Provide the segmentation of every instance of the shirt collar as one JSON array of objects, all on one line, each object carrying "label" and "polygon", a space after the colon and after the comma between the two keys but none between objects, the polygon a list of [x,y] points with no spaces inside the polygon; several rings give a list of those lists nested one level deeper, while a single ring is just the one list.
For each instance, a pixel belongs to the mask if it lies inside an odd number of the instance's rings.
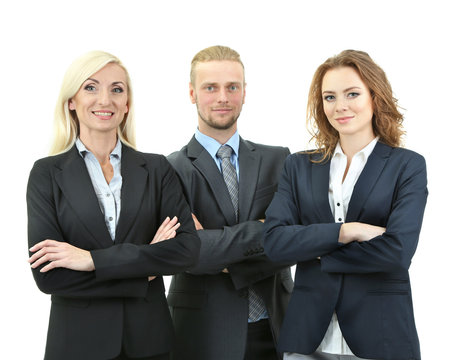
[{"label": "shirt collar", "polygon": [[[377,136],[367,145],[357,153],[355,155],[363,156],[366,162],[368,158],[372,152],[375,147],[377,142],[380,138]],[[333,154],[333,158],[337,156],[345,156],[340,145],[340,143],[338,140],[335,150]]]},{"label": "shirt collar", "polygon": [[[200,132],[198,127],[195,132],[195,136],[196,140],[200,143],[213,158],[215,158],[218,150],[222,145],[216,140],[211,137],[204,134]],[[239,148],[240,138],[237,130],[231,137],[224,145],[229,145],[233,150],[234,154],[238,157],[239,152]]]},{"label": "shirt collar", "polygon": [[[91,153],[86,147],[80,139],[78,136],[75,143],[81,157],[84,158],[87,153]],[[120,160],[121,159],[122,149],[122,145],[120,140],[118,138],[118,140],[115,147],[110,154],[116,157]]]}]

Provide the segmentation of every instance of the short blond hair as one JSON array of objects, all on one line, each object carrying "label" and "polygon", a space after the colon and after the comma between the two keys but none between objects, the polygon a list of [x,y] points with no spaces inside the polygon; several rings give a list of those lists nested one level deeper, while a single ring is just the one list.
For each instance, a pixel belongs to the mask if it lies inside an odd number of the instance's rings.
[{"label": "short blond hair", "polygon": [[79,90],[82,84],[92,75],[97,72],[110,63],[114,63],[120,66],[126,72],[128,99],[128,111],[125,115],[123,120],[119,126],[117,133],[120,140],[128,146],[135,148],[136,144],[134,114],[132,91],[130,78],[127,70],[119,59],[115,56],[106,52],[100,51],[92,51],[83,55],[74,61],[67,70],[62,83],[54,114],[54,132],[50,155],[54,155],[68,151],[74,144],[79,133],[79,122],[76,115],[75,110],[69,110],[69,102],[76,94]]},{"label": "short blond hair", "polygon": [[195,72],[197,64],[201,62],[218,61],[234,61],[240,63],[244,72],[244,66],[241,60],[240,55],[238,52],[226,46],[216,45],[204,49],[198,52],[191,61],[190,81],[193,85],[195,82]]}]

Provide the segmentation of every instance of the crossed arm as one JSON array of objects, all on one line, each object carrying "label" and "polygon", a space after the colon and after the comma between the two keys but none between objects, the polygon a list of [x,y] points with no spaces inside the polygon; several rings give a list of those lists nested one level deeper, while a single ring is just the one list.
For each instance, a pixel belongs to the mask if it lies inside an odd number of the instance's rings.
[{"label": "crossed arm", "polygon": [[[49,239],[47,239],[36,244],[29,249],[33,254],[28,260],[32,268],[34,269],[48,262],[48,264],[41,268],[39,272],[44,273],[59,267],[79,271],[95,271],[95,266],[90,251],[85,250],[74,246],[68,243]],[[164,220],[158,229],[150,245],[176,237],[176,230],[181,226],[176,216],[171,219],[168,217]],[[149,276],[148,281],[154,280],[155,276]]]},{"label": "crossed arm", "polygon": [[427,187],[425,162],[421,156],[411,156],[401,168],[393,198],[387,201],[392,201],[390,213],[384,227],[356,222],[342,224],[338,223],[313,223],[304,225],[300,223],[297,201],[291,186],[293,180],[290,171],[291,164],[287,162],[278,190],[267,212],[266,228],[264,240],[266,251],[270,258],[279,261],[295,260],[301,262],[321,257],[321,268],[323,272],[344,273],[360,273],[387,272],[408,268],[417,246],[428,191]]}]

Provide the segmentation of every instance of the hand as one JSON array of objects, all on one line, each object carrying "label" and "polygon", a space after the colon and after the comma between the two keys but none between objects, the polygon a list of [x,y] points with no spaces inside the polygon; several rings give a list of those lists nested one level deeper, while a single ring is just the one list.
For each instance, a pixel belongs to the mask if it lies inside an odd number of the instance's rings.
[{"label": "hand", "polygon": [[168,218],[167,216],[158,229],[153,239],[150,244],[154,244],[159,242],[173,238],[176,236],[176,231],[180,226],[180,224],[176,216],[175,216],[170,220],[169,216]]},{"label": "hand", "polygon": [[202,225],[194,214],[192,212],[192,216],[195,226],[196,230],[202,230],[204,229]]},{"label": "hand", "polygon": [[47,262],[50,262],[39,271],[43,273],[56,268],[61,267],[78,271],[93,271],[95,268],[90,252],[76,247],[64,242],[48,239],[46,239],[30,248],[29,250],[34,253],[29,259],[28,261],[33,269]]},{"label": "hand", "polygon": [[374,238],[383,234],[387,228],[356,222],[342,224],[339,235],[339,242],[346,244],[355,241],[362,242],[370,240]]},{"label": "hand", "polygon": [[265,223],[265,219],[259,219],[260,222]]},{"label": "hand", "polygon": [[148,282],[149,282],[155,279],[157,277],[155,276],[149,276],[148,278]]}]

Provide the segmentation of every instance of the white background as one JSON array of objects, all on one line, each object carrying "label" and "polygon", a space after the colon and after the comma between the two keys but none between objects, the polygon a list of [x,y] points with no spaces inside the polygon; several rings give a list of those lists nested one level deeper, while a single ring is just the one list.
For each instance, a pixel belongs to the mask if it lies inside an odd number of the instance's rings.
[{"label": "white background", "polygon": [[366,50],[386,72],[401,106],[405,109],[406,146],[425,155],[428,164],[429,196],[420,242],[410,270],[412,279],[415,312],[423,359],[444,359],[450,356],[451,330],[450,260],[452,237],[450,233],[450,207],[451,129],[451,25],[447,1],[339,1],[288,1],[235,1],[144,1],[132,0],[16,1],[0,5],[0,101],[1,117],[0,154],[2,163],[0,180],[1,258],[0,324],[2,332],[1,359],[41,359],[44,351],[50,299],[36,288],[27,261],[26,210],[25,193],[28,174],[35,160],[47,155],[52,131],[53,111],[64,72],[74,59],[87,51],[97,49],[111,52],[121,59],[129,70],[134,88],[139,150],[168,154],[187,143],[194,131],[197,121],[196,112],[188,97],[189,65],[194,54],[203,48],[217,44],[227,45],[239,51],[246,68],[247,98],[239,122],[239,131],[243,137],[256,142],[289,146],[292,152],[307,148],[309,137],[305,128],[306,99],[311,78],[317,66],[328,57],[348,48]]}]

